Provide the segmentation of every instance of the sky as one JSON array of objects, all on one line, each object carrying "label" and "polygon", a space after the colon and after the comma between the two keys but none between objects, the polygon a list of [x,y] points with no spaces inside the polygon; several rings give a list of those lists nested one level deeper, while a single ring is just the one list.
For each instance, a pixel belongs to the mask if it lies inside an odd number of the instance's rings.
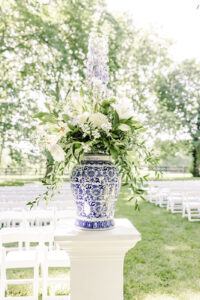
[{"label": "sky", "polygon": [[109,10],[121,11],[128,11],[132,16],[135,24],[140,27],[148,28],[152,25],[160,34],[163,37],[171,38],[175,44],[170,48],[170,52],[175,61],[179,62],[188,58],[195,58],[200,62],[200,8],[196,9],[199,0],[106,0]]}]

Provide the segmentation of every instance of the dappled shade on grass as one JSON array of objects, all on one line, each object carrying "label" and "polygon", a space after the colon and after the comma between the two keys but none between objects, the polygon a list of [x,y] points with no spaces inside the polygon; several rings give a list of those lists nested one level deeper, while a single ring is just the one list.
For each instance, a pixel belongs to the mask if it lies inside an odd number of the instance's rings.
[{"label": "dappled shade on grass", "polygon": [[126,201],[127,195],[127,189],[122,189],[117,205],[115,217],[120,218],[128,218],[142,235],[142,240],[132,249],[128,252],[125,258],[124,273],[124,300],[133,300],[148,299],[147,295],[154,295],[151,299],[168,299],[163,295],[168,295],[176,299],[195,299],[193,295],[198,295],[200,300],[200,241],[199,237],[200,233],[200,223],[190,223],[180,215],[174,215],[162,208],[157,207],[147,202],[140,202],[140,211],[135,211],[133,203]]}]

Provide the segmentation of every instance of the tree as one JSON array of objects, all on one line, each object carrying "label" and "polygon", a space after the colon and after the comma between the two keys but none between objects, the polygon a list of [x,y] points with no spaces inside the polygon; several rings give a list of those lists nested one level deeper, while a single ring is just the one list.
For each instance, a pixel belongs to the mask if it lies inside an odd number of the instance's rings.
[{"label": "tree", "polygon": [[37,122],[33,120],[33,115],[38,111],[38,107],[44,106],[46,104],[53,109],[59,109],[59,103],[64,100],[73,81],[77,78],[81,85],[80,74],[83,75],[84,59],[87,46],[87,35],[91,26],[91,17],[95,9],[96,1],[86,1],[81,3],[76,1],[59,1],[50,5],[45,5],[37,1],[4,1],[2,0],[0,8],[0,31],[1,35],[0,44],[0,54],[1,58],[0,63],[0,110],[1,114],[0,121],[0,162],[2,157],[3,149],[9,147],[13,149],[18,147],[17,142],[27,140],[32,141],[34,148],[34,141],[31,135],[36,128]]},{"label": "tree", "polygon": [[[4,139],[11,138],[17,136],[20,130],[21,140],[26,139],[27,135],[26,128],[29,123],[28,139],[35,145],[31,135],[36,129],[36,125],[31,117],[35,111],[41,110],[45,104],[47,110],[55,111],[62,110],[69,94],[72,89],[78,89],[86,84],[84,71],[88,44],[88,36],[94,25],[98,31],[108,35],[109,45],[110,88],[121,96],[119,89],[123,89],[126,95],[133,99],[136,112],[144,108],[144,103],[148,98],[154,76],[167,61],[166,56],[166,43],[154,35],[150,37],[147,33],[137,29],[126,15],[116,16],[108,12],[103,1],[99,0],[85,0],[81,1],[61,0],[49,1],[47,5],[44,1],[31,0],[23,1],[1,0],[0,11],[0,68],[0,77],[2,82],[0,100],[5,107],[5,98],[9,103],[9,109],[4,110],[4,117],[2,122]],[[12,125],[12,130],[7,128],[11,125],[11,115],[22,121],[17,123],[23,125],[23,118],[25,120],[24,125],[20,129]],[[9,125],[4,125],[6,117]],[[11,147],[17,146],[13,142]],[[1,143],[4,148],[6,143]]]},{"label": "tree", "polygon": [[185,133],[188,135],[191,140],[192,144],[193,168],[193,175],[196,177],[200,177],[200,64],[193,60],[185,60],[166,75],[160,75],[157,81],[155,90],[158,97],[158,109],[164,114],[167,112],[170,117],[167,122],[169,127],[172,127],[181,130],[182,134]]},{"label": "tree", "polygon": [[170,166],[181,167],[187,167],[188,170],[191,169],[191,159],[192,161],[191,152],[191,143],[190,141],[182,140],[179,141],[175,140],[164,140],[156,139],[154,143],[154,147],[156,150],[157,155],[160,161],[159,160],[159,165],[172,167]]}]

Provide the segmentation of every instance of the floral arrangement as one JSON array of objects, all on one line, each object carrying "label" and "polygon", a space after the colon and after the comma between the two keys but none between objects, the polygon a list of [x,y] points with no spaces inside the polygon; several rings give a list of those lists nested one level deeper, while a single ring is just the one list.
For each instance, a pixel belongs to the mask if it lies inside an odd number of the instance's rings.
[{"label": "floral arrangement", "polygon": [[[122,177],[124,184],[130,187],[132,194],[129,200],[142,198],[143,192],[142,185],[144,180],[147,180],[147,176],[141,175],[139,165],[144,164],[148,162],[152,162],[151,155],[145,147],[144,141],[141,138],[141,133],[145,130],[142,125],[136,118],[134,113],[132,101],[126,98],[117,98],[112,95],[107,86],[109,81],[108,56],[108,44],[105,38],[95,33],[91,33],[89,41],[88,54],[85,73],[87,82],[87,89],[81,89],[79,93],[71,93],[61,112],[52,111],[48,105],[49,112],[41,112],[34,116],[40,120],[42,124],[46,129],[47,133],[43,137],[45,141],[49,157],[49,173],[44,180],[43,183],[47,185],[47,191],[41,196],[47,200],[52,198],[60,183],[62,175],[66,167],[72,162],[80,162],[85,154],[89,152],[98,153],[103,153],[112,156],[114,162],[118,167]],[[40,200],[41,195],[32,202],[27,203],[32,206]]]}]

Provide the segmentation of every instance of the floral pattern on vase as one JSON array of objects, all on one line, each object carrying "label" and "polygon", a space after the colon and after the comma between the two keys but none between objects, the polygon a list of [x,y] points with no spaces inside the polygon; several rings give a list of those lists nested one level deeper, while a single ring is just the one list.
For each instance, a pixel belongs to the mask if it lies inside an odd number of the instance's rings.
[{"label": "floral pattern on vase", "polygon": [[71,176],[71,189],[76,201],[77,213],[76,226],[83,229],[100,230],[110,229],[114,227],[114,211],[120,188],[121,180],[117,168],[113,165],[109,156],[101,155],[85,155],[85,157],[81,163],[73,168]]}]

